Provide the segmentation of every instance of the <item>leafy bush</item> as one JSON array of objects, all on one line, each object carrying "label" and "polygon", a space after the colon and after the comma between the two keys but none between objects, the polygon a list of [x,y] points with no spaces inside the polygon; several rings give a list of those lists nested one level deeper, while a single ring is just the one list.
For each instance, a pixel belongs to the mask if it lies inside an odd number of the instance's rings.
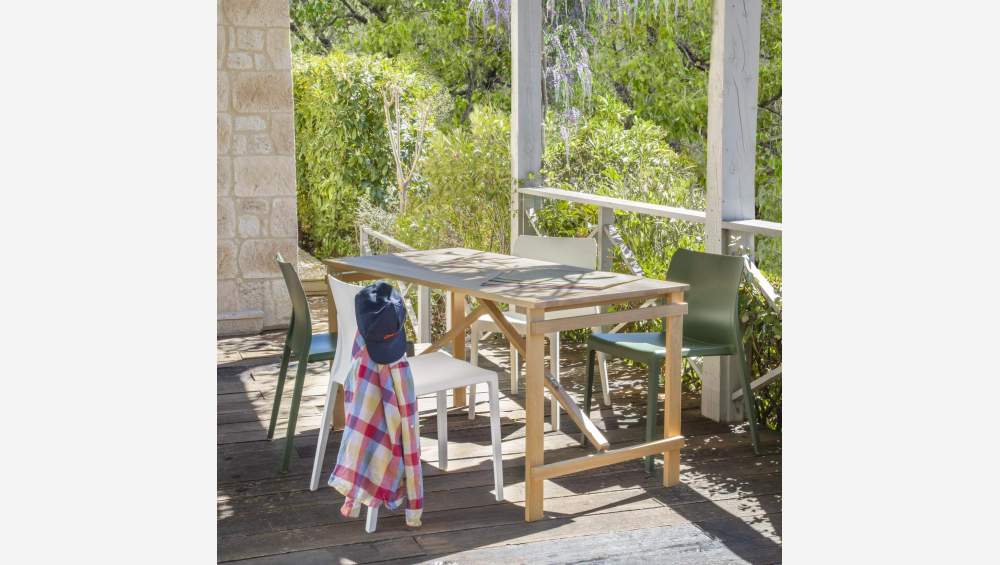
[{"label": "leafy bush", "polygon": [[[662,128],[644,119],[636,118],[616,98],[597,98],[595,114],[571,135],[568,154],[562,140],[557,137],[550,123],[542,172],[548,186],[653,203],[697,209],[704,209],[704,195],[695,182],[697,177],[696,166],[691,160],[672,149]],[[634,251],[647,276],[663,277],[668,259],[676,248],[703,249],[703,229],[702,225],[616,211],[616,224],[625,242]],[[539,213],[539,226],[544,234],[586,236],[597,222],[597,207],[563,202],[547,201]],[[615,270],[628,272],[628,267],[615,255]]]},{"label": "leafy bush", "polygon": [[[400,88],[405,101],[430,100],[439,115],[449,110],[449,99],[438,82],[414,71],[405,61],[334,52],[324,56],[305,55],[296,58],[293,73],[294,80],[298,206],[301,246],[319,257],[356,253],[356,221],[360,201],[385,209],[392,209],[396,203],[394,166],[385,125],[382,91],[390,85]],[[404,154],[412,151],[413,138],[405,137],[402,142]]]},{"label": "leafy bush", "polygon": [[[740,309],[744,346],[751,369],[751,378],[758,378],[773,368],[781,364],[782,350],[782,327],[780,315],[773,310],[762,295],[750,283],[743,283],[740,292]],[[763,388],[754,392],[758,421],[771,429],[781,429],[781,377]],[[764,274],[780,296],[781,288],[781,277],[771,273]]]},{"label": "leafy bush", "polygon": [[511,175],[509,115],[485,105],[471,112],[469,128],[456,128],[448,132],[436,131],[425,150],[420,169],[423,184],[413,191],[406,212],[397,219],[397,236],[417,248],[433,248],[457,246],[500,252],[509,252]]}]

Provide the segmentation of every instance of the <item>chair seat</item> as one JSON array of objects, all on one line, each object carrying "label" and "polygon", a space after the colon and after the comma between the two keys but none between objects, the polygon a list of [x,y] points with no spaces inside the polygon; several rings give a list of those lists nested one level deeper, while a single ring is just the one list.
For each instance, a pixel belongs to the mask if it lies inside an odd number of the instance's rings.
[{"label": "chair seat", "polygon": [[[665,356],[665,334],[661,332],[636,332],[634,333],[593,333],[588,340],[588,347],[604,351],[608,351],[615,355],[645,362],[651,359],[662,360]],[[684,336],[682,347],[682,356],[687,357],[730,355],[734,353],[734,348],[728,344],[719,344],[706,342]]]},{"label": "chair seat", "polygon": [[312,334],[308,359],[308,362],[328,361],[333,360],[336,347],[337,335],[326,332]]},{"label": "chair seat", "polygon": [[446,353],[439,351],[408,358],[413,377],[415,392],[417,396],[494,380],[498,377],[495,372],[474,366],[467,362],[455,359]]}]

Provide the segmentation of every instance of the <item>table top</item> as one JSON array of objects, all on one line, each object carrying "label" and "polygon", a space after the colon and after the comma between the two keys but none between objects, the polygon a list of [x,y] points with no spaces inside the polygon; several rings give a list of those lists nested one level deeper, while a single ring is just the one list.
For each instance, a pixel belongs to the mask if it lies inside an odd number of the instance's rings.
[{"label": "table top", "polygon": [[[689,289],[687,284],[584,269],[549,262],[463,248],[440,249],[327,259],[325,263],[335,272],[357,272],[439,288],[490,300],[534,309],[549,310],[646,300]],[[543,277],[547,282],[536,282]]]}]

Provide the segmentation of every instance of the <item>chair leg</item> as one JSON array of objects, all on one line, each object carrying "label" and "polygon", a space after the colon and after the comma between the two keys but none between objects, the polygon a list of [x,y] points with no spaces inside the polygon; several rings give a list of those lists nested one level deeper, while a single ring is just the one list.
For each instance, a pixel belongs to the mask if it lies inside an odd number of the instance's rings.
[{"label": "chair leg", "polygon": [[295,379],[296,378],[287,427],[287,432],[280,473],[286,473],[288,470],[294,445],[294,437],[299,407],[306,375],[308,352],[305,352],[302,357],[298,362],[298,366]]},{"label": "chair leg", "polygon": [[491,437],[493,453],[493,463],[496,501],[504,501],[503,488],[502,438],[500,427],[499,400],[498,383],[495,379],[488,383],[489,394],[490,416]]},{"label": "chair leg", "polygon": [[744,406],[748,419],[754,453],[759,455],[759,440],[757,426],[757,418],[755,402],[752,391],[749,367],[743,347],[741,342],[737,341],[737,347],[738,363],[742,378]]},{"label": "chair leg", "polygon": [[334,404],[337,398],[337,390],[341,385],[333,380],[331,376],[326,401],[321,419],[318,438],[311,479],[310,480],[310,490],[315,492],[318,488],[319,482],[330,430]]},{"label": "chair leg", "polygon": [[598,354],[598,358],[600,373],[604,405],[609,406],[611,405],[608,371],[607,366],[607,356],[602,352]]},{"label": "chair leg", "polygon": [[365,531],[368,533],[374,533],[376,530],[378,514],[378,507],[368,507],[366,518]]},{"label": "chair leg", "polygon": [[[648,366],[648,390],[646,422],[646,442],[653,441],[657,420],[658,394],[661,369],[660,363],[654,362]],[[648,455],[645,459],[645,468],[647,473],[652,473],[653,469],[653,457]]]},{"label": "chair leg", "polygon": [[[585,417],[589,418],[592,396],[595,357],[597,351],[588,347],[587,352],[586,386],[584,392],[584,405],[583,409]],[[586,438],[581,431],[580,437],[581,443],[586,445]]]},{"label": "chair leg", "polygon": [[[559,332],[548,334],[551,363],[551,372],[556,383],[560,382],[560,374],[559,370],[560,360],[560,343]],[[551,414],[550,418],[551,428],[554,432],[560,430],[560,406],[554,395],[550,395],[550,410]]]},{"label": "chair leg", "polygon": [[469,420],[474,420],[476,416],[476,395],[477,385],[474,383],[469,385],[468,390],[468,416]]},{"label": "chair leg", "polygon": [[517,349],[513,347],[510,347],[510,379],[511,383],[510,392],[512,394],[517,394],[519,389],[519,379],[521,370],[519,353]]},{"label": "chair leg", "polygon": [[440,469],[447,470],[448,465],[447,442],[447,395],[445,390],[437,392],[437,426],[438,448],[438,461]]},{"label": "chair leg", "polygon": [[267,436],[268,441],[272,439],[275,430],[285,381],[290,357],[290,347],[289,340],[291,335],[289,331],[289,338],[287,338],[283,351],[279,373],[274,395],[274,401]]},{"label": "chair leg", "polygon": [[478,366],[479,352],[479,344],[481,337],[480,325],[477,321],[471,325],[471,340],[470,363],[474,366]]}]

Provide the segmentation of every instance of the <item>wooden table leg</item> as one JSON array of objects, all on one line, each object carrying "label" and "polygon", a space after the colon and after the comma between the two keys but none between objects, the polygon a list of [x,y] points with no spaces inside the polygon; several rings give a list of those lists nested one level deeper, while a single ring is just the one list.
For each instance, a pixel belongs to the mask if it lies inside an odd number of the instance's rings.
[{"label": "wooden table leg", "polygon": [[526,487],[525,520],[530,522],[541,519],[543,515],[543,507],[544,495],[543,480],[534,478],[533,469],[544,464],[543,434],[544,404],[543,382],[544,374],[544,343],[545,339],[543,335],[533,335],[532,323],[544,319],[544,312],[532,309],[527,312],[527,328],[525,363],[526,365],[525,386],[526,436],[526,452],[525,461]]},{"label": "wooden table leg", "polygon": [[[451,292],[450,309],[449,316],[453,327],[461,323],[466,318],[465,307],[466,299],[464,294]],[[452,346],[452,354],[454,358],[464,360],[466,359],[465,339],[466,331],[460,331],[453,337]],[[466,391],[465,387],[453,388],[453,407],[457,408],[467,405]]]},{"label": "wooden table leg", "polygon": [[[681,435],[681,390],[682,368],[682,316],[677,315],[666,318],[665,324],[666,344],[664,375],[665,390],[664,421],[664,438],[669,438]],[[663,485],[672,486],[680,482],[680,450],[675,448],[664,451]],[[668,294],[666,302],[671,304],[684,302],[683,292]]]}]

